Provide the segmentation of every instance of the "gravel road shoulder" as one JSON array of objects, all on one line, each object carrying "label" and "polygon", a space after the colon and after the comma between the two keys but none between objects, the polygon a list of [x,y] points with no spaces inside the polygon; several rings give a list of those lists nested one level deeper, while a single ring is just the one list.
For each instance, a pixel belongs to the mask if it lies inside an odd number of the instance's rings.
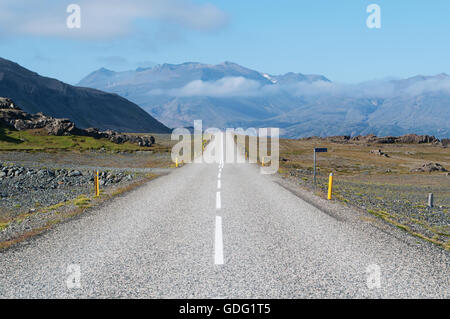
[{"label": "gravel road shoulder", "polygon": [[412,236],[410,232],[405,231],[404,229],[393,224],[385,222],[384,220],[367,212],[365,209],[361,208],[356,205],[352,205],[347,202],[343,202],[336,199],[331,200],[327,200],[323,194],[319,190],[315,192],[308,188],[301,185],[297,178],[293,178],[285,175],[276,174],[270,178],[278,184],[326,214],[342,222],[357,224],[361,227],[368,228],[375,228],[383,232],[392,236],[393,240],[397,240],[407,244],[428,250],[445,251],[446,254],[450,256],[449,250],[443,250],[441,246],[432,243],[416,236]]}]

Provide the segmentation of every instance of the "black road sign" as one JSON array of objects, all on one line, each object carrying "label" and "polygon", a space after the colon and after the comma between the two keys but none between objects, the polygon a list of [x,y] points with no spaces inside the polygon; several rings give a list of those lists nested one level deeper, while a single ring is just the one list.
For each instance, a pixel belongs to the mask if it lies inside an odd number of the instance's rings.
[{"label": "black road sign", "polygon": [[314,150],[316,153],[323,152],[327,152],[327,148],[315,148]]}]

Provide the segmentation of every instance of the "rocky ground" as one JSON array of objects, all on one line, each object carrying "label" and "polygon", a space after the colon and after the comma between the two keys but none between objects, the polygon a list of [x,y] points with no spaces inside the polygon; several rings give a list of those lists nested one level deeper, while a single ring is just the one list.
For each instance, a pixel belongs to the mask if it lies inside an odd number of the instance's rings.
[{"label": "rocky ground", "polygon": [[124,134],[111,130],[101,131],[96,128],[81,129],[75,126],[75,123],[67,119],[53,118],[42,113],[30,114],[22,110],[9,98],[0,97],[0,124],[1,124],[19,131],[25,130],[42,129],[49,135],[56,136],[72,135],[92,137],[96,139],[106,139],[117,144],[122,144],[127,142],[141,146],[148,147],[156,143],[154,136],[144,136]]},{"label": "rocky ground", "polygon": [[0,218],[5,215],[12,216],[18,215],[34,208],[50,206],[65,200],[73,199],[80,195],[92,193],[95,172],[99,170],[100,178],[100,186],[105,189],[115,185],[124,185],[137,180],[146,174],[164,174],[170,170],[170,154],[148,152],[109,152],[101,151],[71,152],[67,151],[59,152],[30,152],[16,151],[0,152]]},{"label": "rocky ground", "polygon": [[[98,150],[82,152],[61,151],[57,152],[29,152],[17,151],[0,152],[0,249],[7,247],[12,243],[31,234],[37,233],[51,226],[75,215],[111,197],[133,188],[148,180],[166,173],[170,171],[170,156],[165,153],[141,152],[110,152]],[[101,197],[94,197],[94,177],[98,170]]]},{"label": "rocky ground", "polygon": [[[75,197],[93,192],[93,186],[95,171],[91,170],[32,168],[5,163],[0,163],[0,209],[4,211],[3,215],[16,216],[29,210],[50,206]],[[137,178],[137,173],[132,173],[109,171],[102,171],[100,174],[100,186],[103,187],[130,182]]]},{"label": "rocky ground", "polygon": [[336,136],[322,137],[310,137],[299,139],[300,141],[315,140],[327,141],[328,142],[344,144],[432,144],[436,145],[445,146],[449,144],[449,139],[444,139],[440,140],[433,136],[426,135],[408,134],[401,136],[392,136],[378,137],[372,134],[362,136]]},{"label": "rocky ground", "polygon": [[13,163],[16,165],[34,168],[44,167],[56,169],[63,169],[72,170],[76,169],[93,170],[100,170],[98,171],[108,170],[142,172],[163,171],[172,165],[170,153],[163,153],[148,151],[122,152],[113,152],[102,150],[93,150],[91,151],[76,152],[68,151],[45,152],[23,151],[0,151],[0,162],[7,163]]},{"label": "rocky ground", "polygon": [[[400,175],[373,179],[369,176],[339,177],[334,179],[333,188],[333,199],[363,210],[415,235],[448,247],[450,232],[449,216],[450,210],[450,189],[445,181],[450,179],[447,175],[442,173],[427,177],[431,182],[424,186],[417,182],[425,176],[421,174],[405,176]],[[317,176],[317,184],[314,190],[312,169],[292,169],[286,175],[300,185],[312,191],[319,193],[324,197],[328,190],[328,176],[321,175]],[[434,193],[434,206],[431,208],[427,206],[428,193]]]},{"label": "rocky ground", "polygon": [[[398,137],[377,137],[373,135],[352,137],[340,136],[324,138],[307,138],[299,140],[280,139],[280,174],[302,188],[313,191],[326,199],[328,187],[328,174],[334,173],[333,200],[350,206],[365,213],[367,218],[385,221],[387,225],[399,228],[411,234],[444,247],[450,250],[450,173],[450,152],[448,139],[439,140],[432,136],[411,134]],[[313,188],[313,160],[314,148],[327,148],[327,152],[317,154],[317,188]],[[427,207],[428,193],[434,194],[434,207]]]}]

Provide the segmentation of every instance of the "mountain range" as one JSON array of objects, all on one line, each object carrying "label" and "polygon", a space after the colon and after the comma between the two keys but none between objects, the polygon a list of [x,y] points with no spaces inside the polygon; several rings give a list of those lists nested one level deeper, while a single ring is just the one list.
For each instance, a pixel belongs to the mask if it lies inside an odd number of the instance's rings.
[{"label": "mountain range", "polygon": [[162,64],[149,68],[139,68],[135,70],[117,72],[103,68],[93,72],[79,82],[78,86],[94,88],[117,94],[139,105],[153,116],[169,127],[192,126],[195,119],[202,119],[205,127],[280,127],[282,135],[294,138],[317,135],[317,136],[373,134],[381,136],[413,133],[434,135],[440,137],[450,137],[450,77],[444,73],[433,76],[417,76],[405,79],[390,79],[353,84],[342,84],[333,82],[322,75],[308,75],[292,72],[281,75],[273,75],[257,71],[229,62],[213,65],[191,62],[180,64]]},{"label": "mountain range", "polygon": [[168,133],[171,127],[191,127],[194,120],[202,119],[205,127],[231,128],[244,127],[280,127],[282,136],[294,138],[309,136],[352,135],[375,134],[379,136],[398,135],[412,133],[434,135],[441,138],[450,137],[450,77],[444,73],[433,76],[416,76],[405,79],[389,79],[353,84],[334,83],[322,75],[309,75],[291,72],[283,75],[273,75],[249,69],[231,62],[226,62],[216,65],[189,62],[181,64],[164,64],[122,72],[117,72],[103,68],[91,73],[75,87],[57,80],[41,76],[13,62],[0,58],[0,96],[12,98],[24,111],[31,113],[40,112],[58,118],[68,118],[81,128],[95,127],[101,130],[111,129],[123,132],[139,132]]},{"label": "mountain range", "polygon": [[45,77],[26,69],[14,62],[0,58],[0,96],[10,98],[15,101],[20,108],[29,113],[41,112],[47,115],[58,118],[69,118],[80,128],[94,127],[103,130],[111,129],[121,132],[140,132],[167,133],[171,130],[158,121],[137,105],[116,94],[103,92],[99,90],[90,88],[83,88],[69,85],[55,79]]}]

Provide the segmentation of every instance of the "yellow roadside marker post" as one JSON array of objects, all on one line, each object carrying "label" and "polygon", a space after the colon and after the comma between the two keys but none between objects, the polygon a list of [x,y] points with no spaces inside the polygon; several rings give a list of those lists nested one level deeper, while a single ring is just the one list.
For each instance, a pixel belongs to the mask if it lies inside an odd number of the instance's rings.
[{"label": "yellow roadside marker post", "polygon": [[329,178],[328,195],[328,200],[331,200],[332,198],[332,194],[333,178],[333,173],[330,173]]},{"label": "yellow roadside marker post", "polygon": [[178,158],[176,158],[176,163],[175,164],[177,169],[178,167]]},{"label": "yellow roadside marker post", "polygon": [[99,196],[100,192],[99,194],[99,173],[100,172],[96,171],[95,182],[95,196]]}]

